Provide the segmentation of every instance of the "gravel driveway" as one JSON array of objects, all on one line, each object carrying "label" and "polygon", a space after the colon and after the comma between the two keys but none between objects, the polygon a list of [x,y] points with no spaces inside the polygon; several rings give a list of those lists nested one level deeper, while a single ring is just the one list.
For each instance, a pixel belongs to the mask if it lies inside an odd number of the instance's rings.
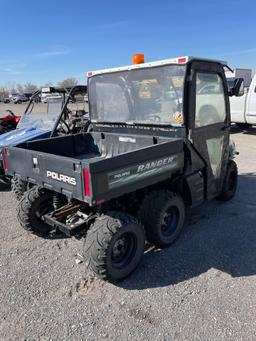
[{"label": "gravel driveway", "polygon": [[77,254],[82,254],[82,242],[74,239],[41,239],[25,233],[18,224],[15,211],[16,203],[10,192],[0,192],[0,236],[1,240],[0,261],[0,340],[170,340],[256,340],[256,206],[255,202],[256,184],[256,129],[252,129],[246,134],[234,128],[232,137],[235,141],[240,154],[237,159],[240,173],[238,192],[234,200],[225,204],[214,201],[187,212],[187,224],[181,237],[171,248],[162,251],[148,250],[138,270],[130,277],[116,286],[93,278],[85,272],[84,263],[76,264]]}]

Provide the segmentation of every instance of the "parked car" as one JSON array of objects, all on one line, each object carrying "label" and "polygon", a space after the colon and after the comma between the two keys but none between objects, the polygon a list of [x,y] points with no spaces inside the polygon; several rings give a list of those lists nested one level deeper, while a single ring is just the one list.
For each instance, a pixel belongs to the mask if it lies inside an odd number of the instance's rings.
[{"label": "parked car", "polygon": [[0,97],[0,102],[5,103],[10,103],[10,99],[8,98],[6,98]]},{"label": "parked car", "polygon": [[29,101],[29,97],[27,95],[23,94],[19,94],[13,97],[12,98],[12,102],[15,104],[22,104],[20,103],[25,102]]}]

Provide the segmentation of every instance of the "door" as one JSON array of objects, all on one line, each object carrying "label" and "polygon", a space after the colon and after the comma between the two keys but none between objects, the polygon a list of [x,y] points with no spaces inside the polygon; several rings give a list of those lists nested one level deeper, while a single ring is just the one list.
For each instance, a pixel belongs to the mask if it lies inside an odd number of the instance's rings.
[{"label": "door", "polygon": [[203,159],[206,166],[205,170],[206,180],[206,198],[211,199],[217,196],[221,190],[226,170],[229,155],[229,138],[230,114],[227,85],[225,75],[222,66],[216,63],[194,62],[191,66],[191,75],[192,85],[190,89],[190,106],[190,138],[195,148]]},{"label": "door", "polygon": [[247,97],[248,99],[247,94],[245,89],[245,92],[243,96],[234,96],[230,97],[230,105],[231,121],[235,123],[245,123],[246,121],[245,116]]}]

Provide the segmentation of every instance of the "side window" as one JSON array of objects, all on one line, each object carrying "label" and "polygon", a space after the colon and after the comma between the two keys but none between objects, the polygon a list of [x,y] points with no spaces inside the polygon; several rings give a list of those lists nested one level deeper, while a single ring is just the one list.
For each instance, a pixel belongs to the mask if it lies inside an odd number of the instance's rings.
[{"label": "side window", "polygon": [[218,123],[224,122],[226,117],[226,112],[225,97],[222,78],[218,74],[210,73],[200,73],[199,71],[196,75],[196,102],[195,123],[195,127],[200,127],[213,124]]}]

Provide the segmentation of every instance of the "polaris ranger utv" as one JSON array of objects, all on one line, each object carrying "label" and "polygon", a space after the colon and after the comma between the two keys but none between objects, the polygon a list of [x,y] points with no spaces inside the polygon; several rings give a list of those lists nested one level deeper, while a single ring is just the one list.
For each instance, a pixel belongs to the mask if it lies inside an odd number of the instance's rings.
[{"label": "polaris ranger utv", "polygon": [[145,240],[159,248],[167,247],[175,241],[181,232],[184,222],[186,205],[192,207],[214,198],[229,200],[234,196],[237,184],[237,166],[233,160],[235,152],[230,145],[229,135],[230,123],[229,95],[238,95],[242,80],[237,80],[235,87],[228,91],[224,70],[226,62],[189,57],[180,58],[140,64],[88,73],[89,110],[91,122],[87,132],[26,143],[18,146],[6,148],[4,155],[6,173],[36,185],[25,194],[19,204],[18,218],[22,227],[28,231],[40,235],[49,235],[60,231],[68,236],[84,234],[84,255],[87,265],[97,276],[110,281],[120,280],[127,276],[137,267],[143,254]]},{"label": "polaris ranger utv", "polygon": [[[17,129],[5,133],[0,136],[0,190],[10,187],[11,181],[10,177],[6,176],[3,167],[2,148],[6,146],[11,146],[33,140],[49,137],[54,129],[56,124],[58,125],[55,134],[66,134],[78,132],[80,128],[84,129],[85,124],[84,120],[88,121],[88,114],[85,113],[84,108],[85,101],[70,106],[70,102],[74,102],[77,97],[86,94],[87,90],[86,86],[79,85],[69,89],[49,87],[44,88],[34,93],[25,111],[18,124]],[[18,200],[22,196],[24,191],[28,188],[29,184],[20,180],[19,178],[14,177],[12,181],[12,188]],[[38,98],[43,93],[47,93],[51,98],[47,104],[39,103]]]}]

